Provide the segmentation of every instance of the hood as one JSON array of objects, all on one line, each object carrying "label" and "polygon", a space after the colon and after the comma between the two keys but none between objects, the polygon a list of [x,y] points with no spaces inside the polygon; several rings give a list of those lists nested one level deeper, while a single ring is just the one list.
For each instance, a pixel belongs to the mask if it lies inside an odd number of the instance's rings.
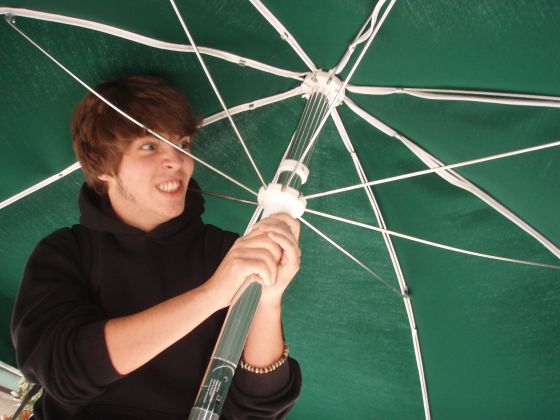
[{"label": "hood", "polygon": [[173,236],[190,231],[202,225],[201,215],[204,211],[204,200],[199,192],[192,191],[192,189],[201,189],[195,180],[191,179],[189,183],[186,199],[186,205],[182,214],[156,227],[153,231],[147,232],[122,222],[115,213],[106,194],[100,196],[85,183],[81,188],[79,197],[80,219],[81,224],[90,229],[102,232],[112,233],[118,235],[128,235],[140,238],[165,239],[171,239]]}]

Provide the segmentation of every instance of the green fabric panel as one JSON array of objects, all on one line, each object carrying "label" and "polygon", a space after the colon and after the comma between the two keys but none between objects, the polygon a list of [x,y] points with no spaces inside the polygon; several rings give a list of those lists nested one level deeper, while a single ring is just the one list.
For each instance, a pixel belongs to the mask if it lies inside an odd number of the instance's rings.
[{"label": "green fabric panel", "polygon": [[555,48],[560,37],[560,28],[555,23],[560,19],[560,3],[546,0],[520,0],[505,3],[494,0],[458,0],[450,2],[446,0],[434,0],[419,2],[412,0],[398,0],[352,81],[355,84],[376,84],[392,86],[419,87],[463,88],[525,93],[560,94],[560,85],[557,75],[560,68],[560,56]]},{"label": "green fabric panel", "polygon": [[[466,256],[400,239],[393,240],[410,293],[421,345],[433,419],[554,419],[560,417],[560,337],[557,333],[560,316],[560,271]],[[303,393],[290,419],[421,419],[425,417],[408,319],[401,297],[305,227],[301,227],[302,269],[285,295],[284,324],[291,351],[303,366]],[[352,84],[468,89],[560,95],[560,25],[560,3],[554,0],[494,1],[398,0],[355,75]],[[1,162],[0,202],[75,162],[70,145],[68,115],[86,92],[5,24],[0,24],[0,56]],[[425,100],[404,95],[378,96],[347,94],[358,105],[447,164],[560,140],[560,110],[552,108]],[[473,195],[433,174],[378,186],[373,189],[389,229],[431,240],[485,253],[558,265],[558,260],[539,243]],[[153,73],[167,78],[187,93],[197,113],[207,116],[221,110],[193,55],[158,50],[89,30],[18,17],[18,24],[89,84],[129,73]],[[0,261],[3,267],[0,285],[0,360],[15,363],[9,335],[10,313],[26,259],[38,240],[57,227],[74,223],[77,217],[76,195],[83,177],[77,172],[0,211]],[[555,148],[456,170],[560,246],[560,150]],[[178,2],[197,42],[295,71],[306,71],[306,66],[249,2],[237,0]],[[337,63],[375,5],[375,1],[265,2],[320,68],[329,69]],[[188,43],[169,5],[151,0],[112,3],[105,0],[84,4],[68,1],[12,1],[9,5],[89,18],[171,42]],[[233,116],[266,181],[272,177],[303,111],[305,100],[299,97]],[[342,105],[338,110],[369,180],[374,180],[423,169],[425,165],[395,138],[389,138]],[[300,83],[211,58],[205,59],[229,107],[292,89]],[[302,192],[308,194],[359,183],[353,164],[331,120],[322,131],[310,165],[311,175]],[[201,129],[193,152],[257,192],[260,183],[226,120]],[[304,215],[395,288],[399,286],[381,234],[311,215]],[[358,190],[308,201],[308,207],[374,225],[378,224],[363,191]],[[206,196],[206,221],[241,233],[256,207]],[[195,175],[203,190],[255,201],[253,195],[197,164]]]},{"label": "green fabric panel", "polygon": [[[408,96],[372,97],[353,95],[353,99],[366,110],[446,163],[455,163],[547,143],[557,140],[560,132],[560,109],[517,107],[492,104],[478,104],[467,102],[427,101]],[[464,175],[528,222],[555,243],[560,243],[560,226],[558,214],[560,207],[560,180],[559,150],[555,148],[457,169],[457,172]],[[378,178],[393,176],[402,173],[399,168],[383,174]]]}]

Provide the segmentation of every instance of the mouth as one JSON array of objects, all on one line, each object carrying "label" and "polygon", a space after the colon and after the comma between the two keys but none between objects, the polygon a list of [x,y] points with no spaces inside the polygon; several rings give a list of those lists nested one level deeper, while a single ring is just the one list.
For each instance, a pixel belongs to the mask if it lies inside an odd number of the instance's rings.
[{"label": "mouth", "polygon": [[179,192],[182,186],[182,182],[180,181],[169,181],[167,182],[161,183],[156,185],[156,188],[160,191],[166,193],[174,193]]}]

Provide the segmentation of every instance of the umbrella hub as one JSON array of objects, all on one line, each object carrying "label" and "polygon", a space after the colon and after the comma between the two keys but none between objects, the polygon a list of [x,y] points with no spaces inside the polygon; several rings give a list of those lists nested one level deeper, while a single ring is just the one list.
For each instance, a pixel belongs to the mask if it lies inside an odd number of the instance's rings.
[{"label": "umbrella hub", "polygon": [[[314,94],[318,93],[323,95],[329,104],[334,100],[338,92],[344,83],[332,73],[320,70],[309,74],[305,78],[302,85],[303,91],[304,92],[303,97],[307,99],[311,98]],[[344,88],[342,90],[336,99],[336,106],[339,106],[342,102],[344,98]]]}]

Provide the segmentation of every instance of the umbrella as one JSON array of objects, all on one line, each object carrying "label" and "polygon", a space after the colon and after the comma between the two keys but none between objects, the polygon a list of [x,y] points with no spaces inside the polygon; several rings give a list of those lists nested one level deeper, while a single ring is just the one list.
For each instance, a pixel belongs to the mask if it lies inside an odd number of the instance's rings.
[{"label": "umbrella", "polygon": [[[264,181],[270,182],[303,114],[312,74],[321,69],[340,80],[342,103],[325,122],[309,162],[310,176],[302,191],[308,202],[301,242],[304,253],[301,272],[285,297],[284,323],[291,351],[302,365],[305,388],[289,418],[558,418],[560,411],[559,279],[560,139],[560,55],[558,51],[560,4],[552,0],[506,2],[486,1],[275,2],[224,0],[178,2],[178,6]],[[68,118],[75,104],[84,96],[86,90],[6,22],[0,25],[2,180],[0,194],[1,316],[0,360],[15,364],[9,338],[10,314],[25,260],[38,240],[54,229],[77,221],[76,195],[82,180],[69,145]],[[14,25],[88,85],[129,73],[149,73],[164,76],[187,93],[194,109],[206,118],[193,153],[255,192],[262,184],[212,90],[171,5],[146,0],[79,4],[63,1],[43,2],[11,1],[0,9]],[[195,175],[207,195],[206,221],[241,232],[255,209],[253,194],[199,164]],[[323,193],[357,184],[361,187],[334,194]],[[371,190],[360,184],[374,181]]]}]

